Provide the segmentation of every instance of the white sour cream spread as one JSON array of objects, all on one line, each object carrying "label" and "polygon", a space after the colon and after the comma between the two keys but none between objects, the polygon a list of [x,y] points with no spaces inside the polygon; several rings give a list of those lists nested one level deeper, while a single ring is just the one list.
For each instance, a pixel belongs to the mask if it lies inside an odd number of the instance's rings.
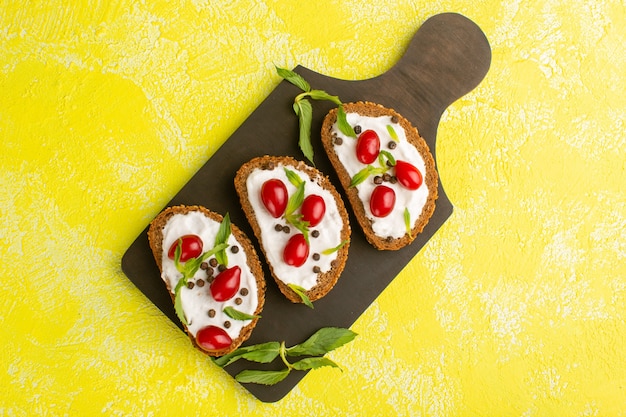
[{"label": "white sour cream spread", "polygon": [[[400,238],[408,232],[404,218],[405,207],[409,209],[411,226],[413,226],[422,212],[428,197],[429,191],[425,182],[416,190],[408,190],[399,183],[383,183],[394,190],[396,195],[396,203],[391,213],[385,217],[374,217],[370,209],[370,197],[375,187],[373,176],[356,186],[359,197],[363,203],[367,218],[371,220],[374,233],[381,238],[391,237]],[[391,116],[372,117],[359,115],[358,113],[347,113],[348,123],[352,126],[361,126],[361,131],[374,130],[378,135],[380,140],[381,148],[391,153],[396,160],[402,160],[413,164],[420,172],[424,178],[426,173],[424,160],[415,147],[407,140],[405,131],[400,124],[392,122]],[[356,159],[356,151],[357,139],[345,135],[340,131],[335,123],[332,128],[332,132],[342,139],[341,145],[333,144],[335,152],[351,178],[367,166]],[[387,126],[391,126],[396,133],[397,137],[395,149],[388,149],[387,144],[394,140],[389,133]],[[372,165],[376,167],[380,166],[376,160]],[[394,174],[393,167],[388,173]]]},{"label": "white sour cream spread", "polygon": [[[294,166],[278,164],[274,169],[256,169],[251,172],[246,181],[248,196],[261,231],[261,240],[267,260],[271,265],[275,276],[286,284],[295,284],[309,291],[317,282],[318,272],[314,272],[314,267],[319,267],[320,274],[331,270],[331,262],[336,259],[337,251],[325,256],[322,251],[336,247],[341,244],[341,233],[343,226],[343,222],[335,201],[331,193],[319,185],[316,178],[310,178],[306,173],[299,171]],[[288,240],[294,235],[300,233],[293,225],[287,224],[283,218],[274,218],[266,209],[261,198],[261,189],[264,182],[273,178],[279,179],[285,184],[289,197],[296,191],[296,187],[289,181],[285,172],[285,168],[295,173],[306,182],[305,189],[305,197],[312,194],[320,195],[324,200],[326,211],[320,223],[313,227],[309,228],[309,256],[303,265],[297,267],[286,264],[283,260],[283,252]],[[286,225],[290,228],[289,233],[274,230],[277,224]],[[320,231],[318,237],[311,236],[314,230]],[[319,260],[313,260],[313,254],[320,254]]]},{"label": "white sour cream spread", "polygon": [[[230,306],[241,312],[253,315],[258,305],[256,280],[246,262],[246,254],[242,246],[232,233],[227,242],[229,246],[226,250],[228,261],[228,267],[237,266],[241,267],[240,288],[235,296],[224,302],[215,301],[211,294],[206,272],[202,269],[198,269],[193,278],[188,281],[196,283],[200,278],[206,282],[204,286],[195,285],[191,290],[184,285],[181,289],[181,298],[183,310],[188,323],[188,330],[194,337],[201,328],[211,325],[222,327],[233,340],[238,337],[243,327],[250,323],[250,320],[235,320],[226,315],[223,311],[225,307]],[[169,248],[183,235],[192,234],[199,236],[203,243],[203,253],[213,248],[215,240],[220,224],[199,212],[190,212],[186,214],[177,214],[171,217],[163,229],[162,279],[167,282],[173,294],[175,287],[182,275],[177,269],[173,260],[169,259],[167,253]],[[239,250],[236,254],[230,250],[234,246],[238,246]],[[240,289],[247,288],[247,295],[241,295]],[[210,309],[215,312],[214,318],[209,316]],[[219,272],[215,269],[213,276],[217,276]],[[241,304],[236,304],[237,299],[241,299]],[[225,326],[224,322],[229,322],[230,326]]]}]

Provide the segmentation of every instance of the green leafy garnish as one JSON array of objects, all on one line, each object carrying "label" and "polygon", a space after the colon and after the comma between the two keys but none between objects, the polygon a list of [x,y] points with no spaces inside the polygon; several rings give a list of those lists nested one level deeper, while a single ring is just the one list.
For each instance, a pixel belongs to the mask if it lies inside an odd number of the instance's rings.
[{"label": "green leafy garnish", "polygon": [[408,209],[408,208],[405,207],[404,214],[404,220],[407,233],[408,234],[411,239],[412,237],[412,230],[410,217],[410,213]]},{"label": "green leafy garnish", "polygon": [[265,385],[274,385],[283,380],[289,375],[290,369],[287,368],[279,371],[259,370],[245,370],[236,375],[235,378],[238,382],[243,383],[253,383]]},{"label": "green leafy garnish", "polygon": [[293,215],[297,209],[301,206],[304,200],[305,182],[300,182],[296,190],[289,198],[285,211],[285,216],[287,217]]},{"label": "green leafy garnish", "polygon": [[391,167],[396,165],[396,161],[392,154],[389,152],[385,150],[380,150],[380,152],[378,158],[380,166],[386,170],[390,168]]},{"label": "green leafy garnish", "polygon": [[285,172],[290,183],[297,187],[296,191],[290,196],[283,216],[286,221],[293,226],[303,234],[308,244],[309,238],[309,222],[302,220],[302,214],[296,212],[303,204],[305,193],[305,186],[306,182],[304,181],[294,172],[285,168]]},{"label": "green leafy garnish", "polygon": [[400,141],[399,140],[398,136],[395,130],[392,125],[387,125],[386,127],[389,134],[392,139],[396,142]]},{"label": "green leafy garnish", "polygon": [[180,290],[182,286],[186,285],[187,279],[180,278],[175,288],[175,299],[174,304],[175,312],[180,321],[185,325],[188,325],[182,306],[181,294]]},{"label": "green leafy garnish", "polygon": [[230,353],[221,357],[214,359],[214,361],[218,366],[223,367],[228,365],[240,359],[245,359],[249,361],[260,363],[270,363],[279,355],[280,349],[280,342],[269,342],[265,343],[243,347],[241,347]]},{"label": "green leafy garnish", "polygon": [[224,313],[231,318],[235,320],[245,321],[246,320],[252,320],[256,318],[260,318],[262,316],[256,315],[251,315],[244,312],[242,312],[230,306],[228,306],[223,309]]},{"label": "green leafy garnish", "polygon": [[290,70],[282,68],[276,66],[276,68],[278,75],[299,88],[304,91],[310,91],[310,86],[306,80],[298,74]]},{"label": "green leafy garnish", "polygon": [[[323,356],[326,354],[352,341],[357,334],[348,329],[333,327],[321,328],[304,342],[287,348],[284,342],[269,342],[240,348],[226,355],[213,360],[219,366],[224,367],[240,359],[244,359],[259,363],[271,363],[279,356],[286,367],[280,370],[243,370],[235,376],[236,380],[242,383],[253,383],[267,385],[273,385],[285,379],[291,371],[301,371],[317,369],[326,366],[339,368],[338,364]],[[289,362],[288,357],[298,357],[303,358],[293,363]]]},{"label": "green leafy garnish", "polygon": [[346,114],[342,104],[339,104],[337,111],[337,122],[339,130],[344,134],[349,137],[356,138],[357,136],[352,126],[348,123]]},{"label": "green leafy garnish", "polygon": [[305,157],[314,165],[314,152],[311,142],[312,106],[308,98],[316,100],[324,100],[333,102],[338,106],[337,115],[337,121],[340,131],[346,135],[352,137],[357,137],[351,125],[347,122],[347,118],[341,101],[338,96],[333,96],[322,90],[311,89],[310,84],[300,75],[293,71],[276,66],[276,70],[279,76],[304,91],[295,97],[293,107],[294,111],[298,117],[299,123],[299,146]]},{"label": "green leafy garnish", "polygon": [[302,287],[292,283],[287,285],[290,289],[294,291],[301,299],[305,305],[313,309],[314,307],[312,303],[306,294],[306,290]]},{"label": "green leafy garnish", "polygon": [[312,115],[312,104],[307,100],[305,99],[295,100],[293,107],[299,121],[299,140],[298,144],[305,157],[313,164],[314,151],[312,146],[310,137],[311,133]]},{"label": "green leafy garnish", "polygon": [[351,341],[356,337],[357,334],[348,329],[335,327],[327,327],[319,330],[310,337],[304,342],[287,349],[287,354],[290,356],[312,356],[323,355]]},{"label": "green leafy garnish", "polygon": [[[221,223],[216,236],[214,245],[217,247],[219,245],[226,244],[231,233],[231,224],[229,216],[229,213],[226,213]],[[225,250],[228,245],[227,244],[225,248],[216,252],[215,256],[218,263],[228,267],[228,258]]]},{"label": "green leafy garnish", "polygon": [[355,174],[352,178],[349,187],[354,187],[360,184],[366,180],[370,176],[384,173],[384,170],[381,168],[377,168],[371,165],[367,165],[367,166]]},{"label": "green leafy garnish", "polygon": [[336,252],[344,246],[350,241],[346,240],[345,240],[340,243],[340,244],[333,248],[325,249],[327,250],[322,251],[322,254],[327,255],[329,255],[335,252]]},{"label": "green leafy garnish", "polygon": [[385,150],[381,150],[378,156],[379,167],[375,167],[371,165],[368,165],[355,174],[352,178],[349,187],[354,187],[360,184],[366,180],[369,176],[374,175],[381,175],[385,173],[392,167],[396,165],[396,161],[392,154]]},{"label": "green leafy garnish", "polygon": [[373,170],[377,169],[370,165],[368,165],[362,169],[358,172],[352,177],[351,182],[349,186],[350,188],[355,187],[360,184],[364,182],[369,176],[373,174]]},{"label": "green leafy garnish", "polygon": [[294,363],[293,364],[293,368],[297,370],[303,370],[316,369],[325,366],[329,366],[339,368],[339,367],[336,363],[329,359],[324,357],[313,357],[311,358],[306,358]]},{"label": "green leafy garnish", "polygon": [[330,101],[340,106],[342,104],[338,96],[334,96],[329,94],[322,90],[308,90],[306,92],[308,96],[315,100],[325,100]]},{"label": "green leafy garnish", "polygon": [[176,314],[183,324],[188,325],[187,321],[182,308],[181,295],[180,289],[187,284],[188,280],[193,277],[200,267],[201,263],[213,255],[223,251],[229,246],[225,243],[218,244],[210,250],[204,253],[200,256],[196,258],[191,258],[182,264],[180,261],[182,239],[180,239],[175,249],[174,263],[177,269],[182,275],[174,289],[175,297],[174,305]]},{"label": "green leafy garnish", "polygon": [[284,168],[285,173],[290,183],[294,185],[295,187],[299,187],[305,181],[301,179],[300,176],[293,171],[286,168]]}]

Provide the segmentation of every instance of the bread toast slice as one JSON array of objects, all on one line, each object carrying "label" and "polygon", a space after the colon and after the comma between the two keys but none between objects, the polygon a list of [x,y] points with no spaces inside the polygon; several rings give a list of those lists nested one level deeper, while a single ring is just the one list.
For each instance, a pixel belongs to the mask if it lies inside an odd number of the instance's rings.
[{"label": "bread toast slice", "polygon": [[[221,356],[233,351],[249,338],[257,322],[264,305],[266,285],[261,265],[254,247],[246,235],[235,224],[230,224],[230,232],[225,243],[229,246],[222,252],[227,264],[219,264],[217,255],[210,255],[197,264],[197,269],[177,291],[176,286],[184,276],[180,269],[192,263],[191,259],[183,261],[188,255],[185,251],[193,252],[196,239],[189,239],[190,244],[182,243],[186,236],[197,236],[202,242],[202,249],[197,249],[194,258],[198,259],[201,253],[206,254],[214,248],[224,217],[202,206],[180,206],[167,207],[150,224],[148,231],[148,241],[162,278],[174,303],[180,302],[180,316],[184,328],[194,346],[210,356]],[[251,317],[245,319],[231,317],[233,309]],[[175,263],[176,250],[172,258],[172,247],[182,245],[178,255],[179,267]]]},{"label": "bread toast slice", "polygon": [[[273,277],[279,288],[286,298],[295,303],[306,301],[298,292],[302,293],[312,302],[325,296],[336,284],[345,266],[350,244],[351,229],[344,203],[330,180],[317,169],[290,157],[268,155],[255,158],[242,165],[236,175],[234,182],[244,212],[258,240]],[[272,214],[265,205],[262,196],[263,184],[277,179],[283,184],[290,202],[281,212]],[[319,224],[311,225],[317,220],[311,221],[306,225],[298,224],[299,220],[303,220],[303,212],[307,199],[313,195],[320,196],[324,199],[325,210]],[[306,255],[298,262],[288,263],[293,254],[287,248],[297,235],[305,235],[308,246]],[[292,204],[296,199],[299,181],[303,183],[302,195],[299,203]],[[297,175],[296,180],[290,173]]]},{"label": "bread toast slice", "polygon": [[[396,111],[371,102],[343,103],[348,122],[357,134],[357,139],[341,133],[337,123],[337,109],[331,110],[324,119],[321,132],[321,139],[325,150],[338,176],[356,217],[368,241],[378,250],[397,250],[411,243],[424,228],[433,214],[438,193],[438,177],[433,157],[427,144],[413,125]],[[358,159],[359,151],[362,159],[367,160],[366,143],[358,141],[366,131],[374,131],[378,137],[380,147],[370,154],[376,154],[376,159],[365,163]],[[395,202],[390,210],[382,210],[381,206],[388,207],[392,194]],[[408,181],[408,186],[414,188],[416,179],[420,184],[417,189],[408,189],[401,180]],[[373,191],[379,187],[376,197]]]}]

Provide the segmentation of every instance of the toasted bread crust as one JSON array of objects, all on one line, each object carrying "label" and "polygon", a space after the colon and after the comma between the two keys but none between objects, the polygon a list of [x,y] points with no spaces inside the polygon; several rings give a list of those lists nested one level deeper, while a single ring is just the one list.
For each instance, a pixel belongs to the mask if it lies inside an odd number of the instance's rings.
[{"label": "toasted bread crust", "polygon": [[[286,156],[265,156],[255,158],[246,163],[238,170],[234,181],[236,190],[239,196],[242,208],[260,244],[261,249],[267,257],[266,250],[263,244],[262,233],[252,206],[248,198],[249,192],[257,192],[261,190],[248,190],[246,183],[248,176],[256,169],[272,169],[280,164],[292,167],[296,170],[304,172],[311,178],[316,180],[325,190],[329,191],[334,198],[342,220],[341,240],[348,242],[336,252],[336,257],[332,269],[324,273],[318,273],[317,284],[305,293],[311,301],[318,300],[327,294],[336,284],[347,260],[351,231],[347,211],[340,196],[328,178],[318,170],[302,162]],[[273,265],[268,263],[273,277],[283,295],[293,303],[302,303],[300,296],[279,279],[274,272]]]},{"label": "toasted bread crust", "polygon": [[[162,232],[169,219],[176,214],[186,214],[190,212],[201,212],[207,217],[213,220],[221,223],[223,219],[221,215],[201,206],[187,206],[182,205],[165,208],[150,224],[148,231],[148,240],[155,260],[160,271],[162,271],[163,235]],[[231,232],[236,238],[244,251],[246,255],[246,262],[256,280],[258,305],[253,315],[259,315],[263,309],[265,298],[265,291],[266,285],[261,265],[255,249],[248,237],[235,225],[231,223]],[[218,351],[207,351],[201,348],[197,343],[194,336],[190,334],[186,326],[183,324],[185,331],[188,335],[193,345],[202,352],[210,356],[221,356],[231,352],[238,348],[244,341],[248,339],[257,323],[258,318],[255,318],[247,325],[242,329],[238,337],[234,339],[229,347]],[[174,295],[168,283],[165,282],[169,294],[174,303]]]},{"label": "toasted bread crust", "polygon": [[339,159],[334,149],[333,141],[332,128],[337,119],[337,109],[331,110],[324,119],[321,132],[321,140],[327,155],[337,174],[351,206],[368,242],[380,250],[397,250],[411,243],[419,233],[421,233],[435,210],[435,203],[438,196],[438,176],[435,166],[434,159],[425,140],[421,137],[417,129],[405,118],[394,110],[386,108],[381,105],[369,102],[356,102],[342,105],[346,113],[357,113],[361,115],[370,117],[389,116],[394,117],[406,132],[407,139],[418,151],[424,160],[426,168],[426,172],[424,176],[424,182],[428,188],[429,192],[428,198],[420,216],[413,224],[411,232],[399,238],[383,238],[376,235],[373,230],[371,221],[367,218],[364,204],[358,196],[358,190],[354,187],[350,187],[351,180],[350,176]]}]

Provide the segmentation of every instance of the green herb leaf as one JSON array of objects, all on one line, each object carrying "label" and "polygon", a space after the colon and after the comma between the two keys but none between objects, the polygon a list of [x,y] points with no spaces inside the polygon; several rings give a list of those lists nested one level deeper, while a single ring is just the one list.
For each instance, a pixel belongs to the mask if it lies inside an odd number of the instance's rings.
[{"label": "green herb leaf", "polygon": [[180,258],[182,251],[182,238],[178,238],[177,244],[175,248],[174,259],[175,266],[178,271],[182,273],[181,269]]},{"label": "green herb leaf", "polygon": [[297,107],[296,113],[299,120],[299,146],[305,157],[314,165],[314,153],[310,137],[312,118],[312,107],[310,102],[305,99],[300,99],[293,105],[295,110]]},{"label": "green herb leaf", "polygon": [[[231,233],[231,224],[230,220],[229,213],[226,213],[221,223],[215,238],[215,246],[227,243],[229,237]],[[228,258],[225,249],[223,249],[215,253],[216,261],[217,259],[218,263],[226,266],[228,265]]]},{"label": "green herb leaf", "polygon": [[175,311],[178,317],[183,324],[188,325],[182,306],[181,293],[182,287],[186,285],[189,279],[193,277],[199,268],[202,262],[214,254],[228,247],[227,243],[223,243],[216,246],[203,254],[197,258],[191,258],[181,265],[180,258],[181,253],[180,244],[176,246],[174,261],[177,269],[182,275],[182,276],[177,283],[174,290],[175,298],[174,303]]},{"label": "green herb leaf", "polygon": [[295,187],[299,187],[301,183],[305,182],[300,177],[300,176],[293,171],[286,168],[284,168],[285,173],[290,183],[294,185]]},{"label": "green herb leaf", "polygon": [[307,92],[311,89],[309,84],[303,77],[291,70],[286,69],[275,66],[278,74],[282,78],[296,86],[302,90]]},{"label": "green herb leaf", "polygon": [[186,326],[188,325],[182,306],[181,294],[180,290],[186,284],[189,277],[186,273],[186,264],[182,265],[180,262],[180,258],[182,251],[182,238],[179,238],[177,244],[175,248],[174,258],[174,262],[177,269],[183,276],[179,280],[176,285],[174,291],[175,297],[174,304],[175,312],[180,321]]},{"label": "green herb leaf", "polygon": [[215,246],[220,245],[218,244],[226,243],[231,233],[231,224],[230,220],[229,213],[226,213],[221,223],[215,238]]},{"label": "green herb leaf", "polygon": [[279,371],[253,370],[245,370],[236,375],[235,378],[238,382],[243,383],[253,383],[265,385],[273,385],[285,379],[290,372],[291,371],[287,368]]},{"label": "green herb leaf", "polygon": [[336,252],[344,246],[349,242],[348,240],[344,240],[337,246],[336,247],[327,249],[322,251],[322,254],[327,255],[329,255],[335,252]]},{"label": "green herb leaf", "polygon": [[311,355],[309,356],[323,355],[353,340],[357,335],[357,334],[348,329],[333,327],[327,327],[319,330],[304,342],[287,349],[286,355],[293,356]]},{"label": "green herb leaf", "polygon": [[[268,385],[273,385],[285,379],[292,370],[303,370],[315,369],[326,366],[339,368],[337,364],[323,355],[353,340],[357,334],[347,329],[328,327],[319,330],[303,343],[286,349],[284,342],[270,342],[240,348],[222,357],[213,359],[214,363],[219,366],[224,367],[240,359],[244,359],[260,363],[269,363],[273,361],[279,356],[286,367],[281,370],[245,370],[236,375],[235,379],[242,383],[254,383]],[[292,364],[288,361],[287,356],[309,356]]]},{"label": "green herb leaf", "polygon": [[182,268],[182,272],[185,277],[188,278],[192,278],[195,274],[199,268],[200,265],[202,261],[202,255],[201,257],[195,258],[191,258],[185,262]]},{"label": "green herb leaf", "polygon": [[182,273],[184,278],[188,279],[194,276],[197,271],[200,267],[201,263],[207,259],[211,256],[221,251],[225,250],[229,246],[225,242],[217,245],[213,248],[205,253],[201,256],[197,258],[191,258],[181,265],[180,262],[178,270]]},{"label": "green herb leaf", "polygon": [[388,132],[392,139],[396,142],[400,141],[399,140],[398,136],[395,130],[392,125],[387,125],[386,127]]},{"label": "green herb leaf", "polygon": [[354,187],[360,184],[366,180],[371,174],[370,171],[372,167],[368,165],[364,168],[355,174],[352,178],[349,187]]},{"label": "green herb leaf", "polygon": [[378,168],[368,165],[360,171],[355,174],[351,180],[350,187],[354,187],[360,184],[366,180],[370,175],[382,174],[387,170]]},{"label": "green herb leaf", "polygon": [[285,220],[303,234],[306,242],[309,243],[309,222],[302,220],[302,214],[291,213],[293,214],[283,216]]},{"label": "green herb leaf", "polygon": [[312,90],[305,94],[315,100],[325,100],[330,101],[338,105],[342,104],[338,96],[334,96],[329,94],[322,90]]},{"label": "green herb leaf", "polygon": [[224,367],[240,359],[244,359],[259,363],[270,363],[279,355],[280,347],[280,342],[268,342],[265,343],[241,347],[230,353],[221,357],[214,359],[214,363],[221,367]]},{"label": "green herb leaf", "polygon": [[290,196],[287,205],[285,212],[287,216],[293,214],[296,210],[300,208],[304,200],[305,184],[303,180],[297,187],[296,191]]},{"label": "green herb leaf", "polygon": [[313,309],[314,307],[312,303],[306,294],[306,290],[302,287],[295,284],[288,284],[288,287],[294,291],[301,299],[305,305]]},{"label": "green herb leaf", "polygon": [[174,304],[175,312],[180,321],[186,326],[188,325],[182,306],[181,293],[181,289],[187,282],[187,277],[182,277],[178,282],[175,288],[175,299]]},{"label": "green herb leaf", "polygon": [[378,157],[380,165],[385,171],[389,169],[391,167],[387,164],[387,160],[391,166],[395,166],[396,165],[396,161],[392,154],[389,152],[385,150],[381,150]]},{"label": "green herb leaf", "polygon": [[187,326],[188,325],[182,306],[181,295],[180,291],[175,294],[175,301],[174,305],[175,309],[175,312],[177,316],[183,325]]},{"label": "green herb leaf", "polygon": [[310,358],[306,358],[296,362],[292,365],[294,369],[299,370],[304,370],[317,369],[326,366],[334,367],[335,368],[340,368],[336,363],[329,359],[324,357],[312,357]]},{"label": "green herb leaf", "polygon": [[339,104],[337,111],[337,122],[339,130],[344,134],[349,137],[356,138],[357,136],[352,126],[348,123],[347,118],[343,105]]},{"label": "green herb leaf", "polygon": [[308,243],[309,232],[308,228],[310,223],[302,220],[302,214],[296,213],[303,203],[304,199],[306,183],[299,176],[293,172],[285,169],[289,181],[297,187],[296,191],[290,196],[285,210],[284,219],[290,224],[303,233],[305,239]]},{"label": "green herb leaf", "polygon": [[251,315],[244,312],[242,312],[230,306],[228,306],[223,309],[224,313],[231,318],[235,320],[243,321],[248,320],[252,320],[256,318],[260,318],[262,316],[256,315]]},{"label": "green herb leaf", "polygon": [[407,207],[405,207],[404,214],[404,219],[406,230],[410,238],[412,238],[412,227],[410,217],[410,213]]},{"label": "green herb leaf", "polygon": [[303,234],[308,245],[309,241],[309,222],[302,220],[303,216],[301,213],[295,213],[301,206],[304,200],[304,192],[305,182],[301,180],[301,181],[297,186],[296,192],[291,195],[288,201],[283,218]]},{"label": "green herb leaf", "polygon": [[311,143],[312,105],[306,97],[316,100],[328,100],[338,105],[337,119],[339,128],[345,135],[356,138],[356,135],[352,127],[347,121],[347,117],[341,101],[338,96],[333,96],[322,90],[311,90],[309,83],[301,76],[293,71],[276,66],[277,73],[284,79],[300,88],[304,92],[296,96],[293,106],[294,111],[299,120],[299,146],[305,157],[314,165],[313,156],[314,152]]}]

